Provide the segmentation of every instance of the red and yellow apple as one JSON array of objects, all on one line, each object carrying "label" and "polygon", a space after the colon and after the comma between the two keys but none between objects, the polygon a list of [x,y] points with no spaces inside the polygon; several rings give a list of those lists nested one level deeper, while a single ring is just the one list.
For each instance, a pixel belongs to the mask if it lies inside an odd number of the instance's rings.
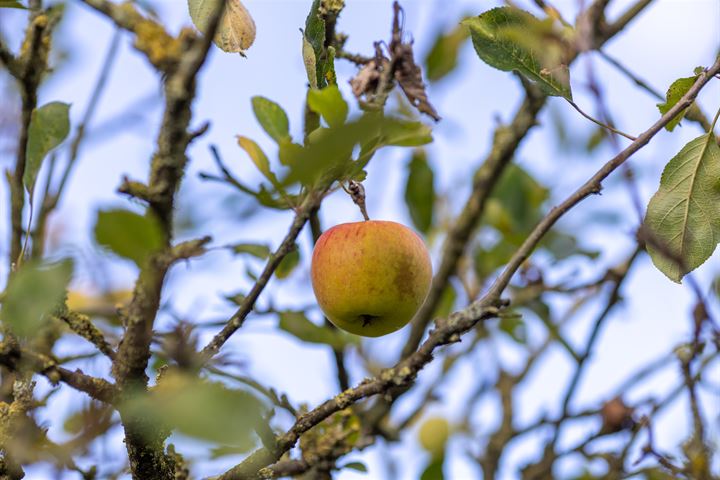
[{"label": "red and yellow apple", "polygon": [[314,248],[311,268],[312,286],[319,305],[327,318],[339,328],[358,335],[376,337],[396,331],[408,323],[423,303],[428,292],[432,277],[432,269],[429,254],[423,240],[411,229],[396,222],[369,220],[360,222],[340,224],[324,232],[318,240]]}]

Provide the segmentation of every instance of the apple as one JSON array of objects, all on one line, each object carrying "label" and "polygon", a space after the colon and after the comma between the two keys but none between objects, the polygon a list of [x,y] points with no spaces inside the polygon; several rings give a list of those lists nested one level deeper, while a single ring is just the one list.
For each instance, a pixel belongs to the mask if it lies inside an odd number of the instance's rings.
[{"label": "apple", "polygon": [[373,220],[336,225],[323,233],[316,243],[313,253],[311,270],[312,286],[319,305],[327,318],[339,328],[354,334],[371,337],[382,336],[400,329],[409,322],[425,300],[432,278],[432,268],[429,253],[423,241],[413,230],[396,222]]}]

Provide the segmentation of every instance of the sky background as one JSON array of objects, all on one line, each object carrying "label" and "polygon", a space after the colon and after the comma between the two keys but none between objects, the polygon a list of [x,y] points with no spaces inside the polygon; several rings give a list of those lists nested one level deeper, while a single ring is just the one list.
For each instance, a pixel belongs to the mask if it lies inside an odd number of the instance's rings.
[{"label": "sky background", "polygon": [[[199,232],[211,231],[215,245],[248,241],[269,241],[275,248],[291,223],[291,214],[264,210],[252,216],[252,203],[219,184],[200,181],[199,171],[215,172],[208,145],[217,145],[226,162],[243,182],[255,187],[263,179],[235,144],[235,134],[254,138],[272,158],[275,146],[252,116],[250,97],[266,96],[286,108],[295,139],[301,139],[306,77],[300,53],[302,28],[310,1],[245,1],[257,25],[257,39],[245,58],[214,49],[200,75],[192,125],[210,120],[211,130],[189,148],[190,165],[179,195],[180,215],[196,218]],[[72,288],[90,292],[99,284],[111,289],[131,288],[136,272],[131,263],[99,256],[90,234],[98,209],[111,207],[140,208],[115,192],[123,176],[145,180],[163,106],[155,72],[132,47],[129,35],[124,34],[121,49],[65,196],[51,222],[56,255],[74,255],[80,268]],[[430,100],[444,119],[433,128],[435,141],[427,150],[436,175],[436,190],[449,196],[448,208],[456,215],[469,191],[468,177],[487,153],[497,121],[509,121],[521,97],[520,85],[512,75],[489,68],[478,59],[468,41],[461,54],[460,66],[450,77],[429,87]],[[575,406],[598,406],[629,374],[688,339],[693,298],[686,287],[670,282],[643,255],[631,273],[623,291],[625,302],[614,311],[576,397]],[[720,44],[720,3],[715,0],[658,0],[605,49],[662,92],[676,78],[691,75],[695,66],[711,64]],[[252,317],[223,349],[244,362],[244,371],[287,393],[293,401],[315,406],[336,392],[334,366],[326,347],[304,345],[276,329],[274,317]],[[591,154],[561,148],[553,132],[552,119],[562,117],[571,137],[586,139],[595,128],[560,99],[552,98],[540,118],[541,128],[534,129],[519,151],[516,161],[552,189],[549,206],[562,200],[614,154],[608,143]],[[79,124],[114,30],[107,20],[78,2],[69,2],[57,46],[67,53],[56,73],[40,90],[40,104],[57,100],[71,103],[71,122]],[[633,250],[637,221],[626,186],[617,174],[606,181],[603,195],[590,198],[560,221],[562,229],[580,229],[583,246],[603,252],[598,261],[579,260],[563,266],[555,275],[587,278],[626,257]],[[220,250],[172,270],[164,299],[182,319],[207,321],[227,318],[233,310],[221,296],[249,288],[245,261]],[[638,135],[659,118],[654,100],[593,53],[574,63],[571,74],[575,102],[591,112],[594,102],[585,87],[589,63],[596,71],[619,129]],[[411,224],[402,199],[409,151],[389,148],[372,161],[366,185],[370,217]],[[465,14],[478,14],[501,2],[405,0],[405,29],[414,37],[416,55],[423,59],[438,30],[454,24]],[[523,360],[512,342],[499,338],[494,349],[478,351],[464,361],[442,387],[443,400],[428,409],[453,421],[462,411],[468,376],[486,376],[497,362],[510,367]],[[567,356],[557,348],[533,372],[518,401],[521,420],[529,422],[556,406],[571,371]],[[337,28],[349,35],[347,50],[370,55],[373,41],[389,37],[391,1],[349,0]],[[656,189],[663,166],[685,143],[703,133],[696,124],[686,122],[673,133],[663,131],[631,159],[644,205]],[[339,479],[380,478],[387,457],[399,461],[401,479],[415,479],[424,461],[411,429],[398,445],[382,445],[348,457],[368,463],[370,475],[341,472]],[[260,304],[272,297],[280,306],[303,307],[314,302],[309,285],[310,232],[304,231],[299,240],[303,264],[287,281],[272,281]],[[689,430],[685,397],[660,416],[655,440],[661,449],[674,450]],[[322,227],[362,219],[358,210],[341,191],[323,203]],[[405,329],[380,339],[365,340],[364,348],[381,364],[391,365],[407,334]],[[66,437],[58,420],[77,408],[80,397],[63,389],[52,409],[43,411],[53,439]],[[500,478],[514,479],[517,463],[533,459],[543,433],[510,447]],[[172,33],[190,22],[185,1],[150,1]],[[628,394],[628,401],[668,391],[678,379],[675,364]],[[468,443],[451,445],[447,478],[472,478],[479,473],[464,457]],[[16,52],[26,13],[0,9],[0,29]],[[585,339],[599,305],[592,305],[566,331],[576,346]],[[720,405],[714,392],[704,391],[703,402],[712,437],[717,444]],[[720,104],[720,82],[714,81],[700,94],[699,105],[710,118]],[[491,398],[476,414],[481,434],[492,430],[498,421],[497,405]],[[0,256],[7,257],[7,185],[0,182]],[[717,251],[694,275],[706,292],[720,269]],[[346,100],[352,99],[347,81],[355,74],[355,66],[337,61],[337,75]],[[566,432],[561,445],[569,446],[598,427],[596,422],[588,422]],[[229,457],[205,464],[196,474],[218,473],[239,461]],[[122,435],[117,428],[105,449],[107,462],[117,461]],[[558,0],[552,3],[572,22],[578,10],[578,2]],[[206,445],[179,439],[187,451],[201,459],[207,455]],[[81,341],[64,339],[59,345],[61,351],[89,350]],[[17,96],[3,86],[2,107],[18,108]],[[353,385],[364,376],[351,352],[349,361]],[[632,2],[616,0],[609,6],[610,19]],[[28,469],[28,478],[51,478],[47,468]],[[109,370],[101,358],[87,371],[98,375]],[[11,167],[12,154],[0,150],[0,168]],[[399,413],[414,407],[412,395],[398,403]],[[614,213],[620,220],[612,225],[599,221],[601,214]],[[714,385],[720,384],[720,368],[716,362],[710,373]],[[433,252],[439,252],[441,238],[428,239]],[[167,311],[159,320],[159,329],[172,323]],[[569,459],[564,468],[571,473],[578,465]],[[126,111],[134,111],[119,123],[115,119]],[[204,330],[203,345],[215,331]],[[537,14],[527,0],[517,2]],[[720,318],[720,308],[713,302],[714,316]],[[0,279],[8,274],[2,261]],[[59,150],[62,159],[67,155],[66,145]],[[262,265],[250,262],[256,272]]]}]

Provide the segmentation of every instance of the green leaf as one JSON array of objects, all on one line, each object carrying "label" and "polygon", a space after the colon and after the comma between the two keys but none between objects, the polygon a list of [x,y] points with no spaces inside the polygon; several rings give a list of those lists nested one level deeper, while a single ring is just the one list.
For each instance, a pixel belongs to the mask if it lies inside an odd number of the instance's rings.
[{"label": "green leaf", "polygon": [[423,471],[420,477],[420,480],[444,480],[443,466],[444,460],[444,455],[439,457],[433,458]]},{"label": "green leaf", "polygon": [[434,313],[432,318],[444,318],[448,316],[453,310],[454,305],[457,298],[457,293],[453,285],[449,281],[442,293],[437,305]]},{"label": "green leaf", "polygon": [[662,174],[659,188],[649,202],[645,221],[645,225],[651,237],[646,239],[647,249],[656,267],[673,281],[680,282],[683,276],[705,262],[712,254],[720,240],[720,149],[715,140],[714,134],[710,132],[691,141],[667,164]]},{"label": "green leaf", "polygon": [[269,159],[256,142],[244,136],[237,136],[237,140],[240,147],[248,154],[255,165],[258,169],[278,190],[280,186],[277,178],[270,168]]},{"label": "green leaf", "polygon": [[70,128],[69,117],[69,104],[58,102],[52,102],[32,111],[28,133],[25,170],[24,172],[23,181],[32,201],[34,188],[40,168],[45,157],[50,151],[56,147],[67,137]]},{"label": "green leaf", "polygon": [[468,36],[468,31],[466,27],[462,25],[458,25],[449,32],[439,32],[425,60],[425,73],[429,81],[438,81],[450,73],[457,67],[459,52]]},{"label": "green leaf", "polygon": [[6,289],[0,312],[0,318],[3,324],[9,327],[17,335],[27,337],[37,333],[46,320],[48,314],[60,306],[65,297],[67,287],[72,277],[73,265],[70,260],[65,260],[58,263],[50,264],[43,264],[35,262],[26,263],[12,276]]},{"label": "green leaf", "polygon": [[280,313],[279,328],[288,333],[305,342],[325,344],[330,345],[334,348],[342,348],[350,341],[349,336],[344,334],[338,330],[334,330],[324,326],[319,326],[310,321],[303,312],[295,312],[289,311]]},{"label": "green leaf", "polygon": [[[694,84],[697,79],[697,73],[695,76],[677,79],[669,87],[666,94],[666,102],[657,104],[658,109],[662,115],[666,114],[689,90]],[[669,122],[665,126],[665,130],[672,131],[677,126],[684,117],[688,109],[685,109],[678,114]]]},{"label": "green leaf", "polygon": [[348,115],[348,105],[343,98],[337,86],[338,85],[331,85],[320,90],[314,89],[309,89],[307,95],[307,102],[310,109],[322,116],[330,127],[335,127],[344,124]]},{"label": "green leaf", "polygon": [[[226,52],[239,53],[244,56],[244,51],[248,49],[255,40],[256,32],[256,26],[250,14],[240,0],[227,0],[225,11],[219,25],[213,41],[221,49]],[[218,0],[188,0],[189,14],[197,29],[203,33],[207,31],[211,17],[218,5]]]},{"label": "green leaf", "polygon": [[427,233],[431,228],[433,221],[433,211],[435,199],[434,182],[434,174],[427,161],[425,152],[422,150],[415,150],[408,166],[409,171],[405,191],[405,201],[408,207],[411,218],[416,228],[423,233]]},{"label": "green leaf", "polygon": [[501,331],[507,334],[518,343],[525,344],[527,340],[527,331],[525,323],[521,316],[508,314],[501,317],[498,325],[500,330]]},{"label": "green leaf", "polygon": [[475,270],[479,279],[485,279],[497,270],[501,266],[505,265],[518,248],[511,243],[501,239],[496,243],[488,248],[483,245],[476,249],[473,257]]},{"label": "green leaf", "polygon": [[260,96],[256,96],[251,99],[253,111],[257,120],[268,135],[272,138],[279,144],[285,141],[291,140],[289,132],[289,121],[286,113],[280,105],[266,98]]},{"label": "green leaf", "polygon": [[495,68],[505,71],[516,71],[534,82],[548,95],[563,97],[572,100],[568,67],[563,61],[566,51],[563,41],[553,27],[552,20],[542,21],[525,11],[512,7],[500,7],[489,10],[478,16],[464,20],[462,24],[469,28],[473,44],[480,59]]},{"label": "green leaf", "polygon": [[234,253],[239,254],[249,254],[257,258],[262,259],[267,259],[270,255],[271,252],[269,247],[266,245],[260,244],[242,243],[238,243],[230,246]]},{"label": "green leaf", "polygon": [[245,451],[254,447],[255,443],[253,429],[262,420],[263,406],[261,402],[248,392],[229,389],[225,385],[178,373],[172,373],[161,379],[159,385],[151,390],[151,394],[138,394],[126,401],[123,406],[123,411],[130,417],[137,419],[139,425],[147,429],[144,433],[155,436],[158,429],[169,427],[189,436],[208,441],[238,447]]},{"label": "green leaf", "polygon": [[287,166],[296,165],[297,161],[297,157],[302,154],[303,146],[293,142],[289,140],[279,143],[279,152],[278,154],[281,165]]},{"label": "green leaf", "polygon": [[314,72],[310,73],[308,60],[309,53],[304,45],[303,50],[303,55],[308,73],[308,78],[312,86],[314,80],[315,86],[312,88],[323,88],[327,86],[327,80],[325,74],[327,70],[327,53],[324,47],[325,37],[325,22],[320,12],[322,0],[314,0],[311,6],[310,11],[307,17],[304,33],[304,44],[308,43],[313,53],[312,57],[315,68]]},{"label": "green leaf", "polygon": [[580,247],[577,239],[574,235],[558,230],[551,230],[544,238],[540,246],[552,254],[555,260],[563,260],[575,255],[580,255],[592,259],[596,259],[600,255],[600,251],[584,249]]},{"label": "green leaf", "polygon": [[0,8],[8,8],[23,9],[27,9],[27,7],[23,6],[19,1],[15,0],[0,0]]},{"label": "green leaf", "polygon": [[[379,116],[375,114],[366,114],[356,120],[336,127],[315,129],[308,138],[308,144],[294,154],[289,174],[282,183],[287,185],[300,181],[304,185],[313,185],[317,182],[335,180],[358,174],[376,150],[384,146],[397,145],[421,145],[432,141],[429,127],[419,122],[409,122],[393,118]],[[354,148],[359,145],[362,147],[358,160],[353,163],[352,155]]]},{"label": "green leaf", "polygon": [[98,244],[109,249],[114,253],[124,258],[134,261],[139,267],[143,266],[150,254],[162,248],[164,243],[162,230],[158,221],[150,212],[143,216],[130,211],[117,209],[113,210],[99,211],[94,231],[96,240]]},{"label": "green leaf", "polygon": [[394,119],[385,118],[381,126],[382,130],[381,140],[383,145],[394,146],[408,146],[412,147],[421,146],[432,142],[432,131],[430,127],[420,122],[411,122]]},{"label": "green leaf", "polygon": [[363,473],[367,473],[368,471],[367,466],[364,464],[360,462],[350,462],[346,464],[340,467],[339,466],[340,470],[345,469],[350,469],[358,471]]},{"label": "green leaf", "polygon": [[549,191],[524,169],[516,164],[510,164],[505,170],[494,189],[487,205],[485,221],[507,236],[506,241],[511,241],[515,244],[521,243],[524,238],[524,234],[530,231],[542,217],[542,206],[549,196]]},{"label": "green leaf", "polygon": [[287,278],[292,272],[296,268],[300,261],[300,255],[299,251],[296,246],[292,251],[283,257],[275,271],[275,276],[280,279]]}]

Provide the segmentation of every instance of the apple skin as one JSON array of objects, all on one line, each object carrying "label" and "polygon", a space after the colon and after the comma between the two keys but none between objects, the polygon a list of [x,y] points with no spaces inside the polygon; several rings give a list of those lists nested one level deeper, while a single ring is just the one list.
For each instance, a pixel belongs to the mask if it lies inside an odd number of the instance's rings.
[{"label": "apple skin", "polygon": [[327,318],[337,327],[354,334],[371,337],[382,336],[400,329],[409,322],[425,300],[432,280],[432,268],[429,253],[423,241],[413,230],[396,222],[373,220],[359,222],[339,224],[324,232],[316,243],[313,253],[311,271],[313,289],[319,305]]}]

